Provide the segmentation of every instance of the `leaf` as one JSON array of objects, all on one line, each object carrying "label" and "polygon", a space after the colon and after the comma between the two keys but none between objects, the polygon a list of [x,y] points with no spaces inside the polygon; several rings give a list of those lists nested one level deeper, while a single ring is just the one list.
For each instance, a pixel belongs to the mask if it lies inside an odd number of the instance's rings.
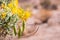
[{"label": "leaf", "polygon": [[21,35],[21,29],[19,27],[18,34],[19,39]]},{"label": "leaf", "polygon": [[10,30],[10,29],[7,25],[6,27],[9,32]]},{"label": "leaf", "polygon": [[22,27],[22,33],[24,31],[25,27],[25,22],[23,20]]},{"label": "leaf", "polygon": [[15,26],[13,28],[15,36],[17,34]]},{"label": "leaf", "polygon": [[19,39],[21,35],[22,36],[23,33],[25,28],[25,22],[23,20],[22,24],[22,28],[19,27],[18,34]]}]

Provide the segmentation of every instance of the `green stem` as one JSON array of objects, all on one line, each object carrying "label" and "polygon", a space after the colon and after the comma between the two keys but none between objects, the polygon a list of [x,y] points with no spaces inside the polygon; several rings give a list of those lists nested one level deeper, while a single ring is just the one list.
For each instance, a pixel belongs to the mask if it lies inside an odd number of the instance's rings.
[{"label": "green stem", "polygon": [[21,30],[19,26],[18,35],[19,39],[21,35]]},{"label": "green stem", "polygon": [[22,32],[24,32],[25,26],[25,21],[23,21],[22,26]]},{"label": "green stem", "polygon": [[17,34],[15,26],[13,28],[15,36]]}]

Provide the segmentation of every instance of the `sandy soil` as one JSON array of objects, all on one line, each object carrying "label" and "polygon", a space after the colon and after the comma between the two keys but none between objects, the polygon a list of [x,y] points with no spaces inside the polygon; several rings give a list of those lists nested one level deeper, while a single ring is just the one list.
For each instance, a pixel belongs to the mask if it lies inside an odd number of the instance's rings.
[{"label": "sandy soil", "polygon": [[19,40],[60,40],[60,26],[49,26],[46,24],[41,24],[43,25],[39,25],[39,29],[36,34],[27,38],[22,38]]}]

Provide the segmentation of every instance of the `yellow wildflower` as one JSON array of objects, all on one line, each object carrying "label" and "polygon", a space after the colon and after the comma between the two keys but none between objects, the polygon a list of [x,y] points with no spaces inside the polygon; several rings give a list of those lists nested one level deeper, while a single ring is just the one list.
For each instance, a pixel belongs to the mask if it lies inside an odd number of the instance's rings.
[{"label": "yellow wildflower", "polygon": [[18,13],[23,13],[24,11],[22,8],[18,8]]},{"label": "yellow wildflower", "polygon": [[[11,8],[13,14],[17,14],[19,18],[23,19],[21,20],[26,20],[30,17],[31,13],[27,11],[25,11],[21,8],[18,8],[18,0],[13,0],[15,1],[12,0],[10,4],[8,4],[8,7]],[[13,2],[12,3],[12,1],[13,1]]]},{"label": "yellow wildflower", "polygon": [[20,17],[22,15],[24,11],[22,10],[24,9],[14,7],[14,8],[11,9],[12,13],[14,14],[18,14]]},{"label": "yellow wildflower", "polygon": [[11,10],[13,14],[18,13],[18,0],[11,0],[11,1],[8,5],[8,6]]},{"label": "yellow wildflower", "polygon": [[16,14],[17,12],[17,8],[13,8],[11,9],[12,13],[12,14]]},{"label": "yellow wildflower", "polygon": [[7,6],[11,8],[18,7],[18,0],[11,0],[12,1],[8,4],[9,5]]},{"label": "yellow wildflower", "polygon": [[14,0],[14,4],[17,8],[18,6],[18,0]]},{"label": "yellow wildflower", "polygon": [[24,11],[22,8],[17,8],[17,11],[16,12],[19,17],[20,19],[22,15],[23,15]]},{"label": "yellow wildflower", "polygon": [[13,8],[13,4],[11,2],[10,4],[9,2],[8,7],[12,9]]},{"label": "yellow wildflower", "polygon": [[2,17],[3,20],[6,16],[6,13],[4,13],[6,12],[2,13],[1,17]]},{"label": "yellow wildflower", "polygon": [[22,19],[23,20],[27,21],[26,20],[31,16],[31,13],[27,11],[26,10],[24,14],[23,12]]}]

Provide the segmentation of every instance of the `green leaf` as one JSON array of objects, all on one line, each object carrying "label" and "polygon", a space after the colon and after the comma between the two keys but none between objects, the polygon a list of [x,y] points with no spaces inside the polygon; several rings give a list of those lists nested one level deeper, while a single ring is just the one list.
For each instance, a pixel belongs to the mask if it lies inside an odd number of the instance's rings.
[{"label": "green leaf", "polygon": [[21,29],[19,27],[18,34],[19,39],[20,37],[22,33],[21,34]]},{"label": "green leaf", "polygon": [[17,34],[15,26],[13,28],[15,36]]},{"label": "green leaf", "polygon": [[6,27],[9,32],[10,30],[10,29],[7,25]]},{"label": "green leaf", "polygon": [[24,31],[25,27],[25,21],[23,21],[22,26],[22,33]]},{"label": "green leaf", "polygon": [[25,28],[25,21],[23,21],[22,24],[22,28],[19,27],[18,34],[19,39],[21,35],[22,36],[23,33]]}]

